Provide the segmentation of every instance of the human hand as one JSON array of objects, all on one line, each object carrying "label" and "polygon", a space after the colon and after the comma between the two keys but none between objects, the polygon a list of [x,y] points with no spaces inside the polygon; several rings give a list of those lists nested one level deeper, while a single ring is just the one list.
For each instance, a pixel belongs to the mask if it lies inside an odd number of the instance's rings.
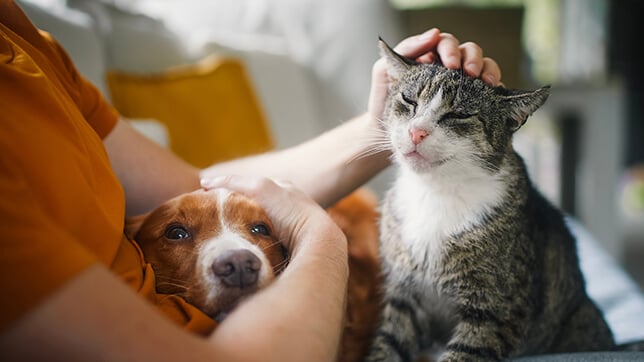
[{"label": "human hand", "polygon": [[[499,66],[493,59],[483,56],[483,51],[476,43],[470,42],[459,44],[459,40],[454,35],[447,33],[441,33],[439,29],[433,28],[421,34],[409,37],[401,41],[394,49],[397,53],[420,62],[427,63],[440,59],[445,67],[453,69],[458,69],[462,67],[466,74],[475,77],[479,77],[488,84],[495,86],[499,85],[501,74]],[[372,83],[368,106],[369,112],[375,119],[379,120],[384,110],[384,104],[389,86],[389,81],[386,71],[386,64],[384,58],[380,58],[374,65],[372,69]]]},{"label": "human hand", "polygon": [[[234,353],[244,352],[244,356],[230,359],[241,360],[266,360],[266,351],[270,350],[270,360],[279,361],[331,361],[337,356],[345,312],[347,283],[349,273],[346,238],[339,228],[319,205],[289,182],[281,182],[258,176],[225,176],[201,180],[204,189],[222,188],[241,193],[254,200],[262,207],[271,219],[275,234],[290,251],[290,259],[288,265],[280,274],[276,281],[268,287],[248,298],[235,309],[210,337],[219,341],[218,347],[230,350]],[[249,326],[261,326],[260,337],[247,333]],[[249,349],[227,349],[231,346],[255,346]],[[293,317],[301,319],[297,323],[289,322]]]},{"label": "human hand", "polygon": [[[276,236],[290,252],[292,258],[303,248],[311,246],[323,254],[329,253],[346,260],[346,238],[337,225],[331,220],[326,211],[302,191],[289,182],[276,181],[268,178],[251,176],[223,176],[210,179],[201,179],[201,186],[205,189],[223,188],[242,193],[256,201],[265,210],[272,222]],[[302,245],[312,241],[319,241],[318,245]]]}]

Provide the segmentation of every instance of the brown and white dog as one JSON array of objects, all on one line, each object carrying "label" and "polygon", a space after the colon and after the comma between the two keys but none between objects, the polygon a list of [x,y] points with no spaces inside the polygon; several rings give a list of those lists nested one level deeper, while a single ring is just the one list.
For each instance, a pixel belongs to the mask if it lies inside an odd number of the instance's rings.
[{"label": "brown and white dog", "polygon": [[[288,252],[274,236],[272,223],[263,209],[250,199],[241,194],[220,189],[207,191],[200,190],[174,198],[148,214],[128,219],[125,230],[127,235],[138,242],[148,262],[155,271],[157,292],[165,294],[177,294],[219,322],[244,299],[258,290],[268,286],[288,263]],[[341,201],[328,210],[331,217],[346,234],[348,241],[350,275],[348,284],[347,311],[339,361],[360,361],[368,348],[378,315],[380,275],[379,270],[376,197],[366,190],[358,190]]]},{"label": "brown and white dog", "polygon": [[199,190],[170,200],[148,214],[129,219],[126,223],[126,234],[138,242],[148,262],[155,272],[157,292],[164,294],[176,294],[197,307],[214,319],[220,321],[245,297],[268,285],[287,263],[288,257],[287,251],[272,234],[272,224],[265,211],[243,195],[222,190],[203,191]]}]

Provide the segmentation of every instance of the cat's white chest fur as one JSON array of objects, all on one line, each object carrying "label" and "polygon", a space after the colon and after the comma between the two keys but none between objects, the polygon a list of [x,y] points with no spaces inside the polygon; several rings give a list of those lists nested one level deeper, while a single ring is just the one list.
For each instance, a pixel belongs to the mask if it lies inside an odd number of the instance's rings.
[{"label": "cat's white chest fur", "polygon": [[502,201],[504,186],[501,175],[490,175],[483,172],[461,175],[457,177],[450,177],[444,174],[438,175],[420,175],[403,167],[394,185],[396,197],[393,203],[395,211],[402,221],[400,226],[402,242],[406,244],[412,258],[431,269],[435,266],[444,250],[445,242],[449,236],[457,234],[481,223],[486,215]]}]

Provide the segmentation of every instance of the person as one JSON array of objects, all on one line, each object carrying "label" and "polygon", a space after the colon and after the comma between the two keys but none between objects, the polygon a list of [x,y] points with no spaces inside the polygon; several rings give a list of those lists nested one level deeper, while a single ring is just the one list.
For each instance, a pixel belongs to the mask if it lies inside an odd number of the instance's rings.
[{"label": "person", "polygon": [[[378,125],[388,87],[383,59],[375,62],[372,71],[372,85],[367,112],[311,140],[294,147],[197,169],[137,133],[109,106],[96,89],[80,75],[61,46],[47,34],[36,29],[13,0],[0,0],[0,170],[0,217],[2,224],[0,283],[3,291],[0,301],[0,360],[198,360],[329,361],[337,354],[348,273],[346,239],[322,209],[358,187],[390,164],[385,151],[365,157],[354,157],[364,151],[355,141],[356,135],[365,134]],[[219,325],[176,296],[158,295],[154,290],[154,274],[141,255],[137,245],[123,235],[124,217],[149,211],[167,199],[200,188],[228,188],[251,196],[266,209],[280,238],[292,252],[291,262],[275,283],[246,301]],[[497,64],[474,43],[460,43],[453,35],[435,29],[401,40],[395,50],[425,63],[439,57],[447,68],[464,68],[466,73],[497,85],[502,75]]]}]

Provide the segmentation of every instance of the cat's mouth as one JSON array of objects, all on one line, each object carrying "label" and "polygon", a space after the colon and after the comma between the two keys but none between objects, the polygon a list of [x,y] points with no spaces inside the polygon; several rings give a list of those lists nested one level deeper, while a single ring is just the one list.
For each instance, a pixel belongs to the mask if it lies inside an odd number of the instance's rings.
[{"label": "cat's mouth", "polygon": [[412,166],[424,168],[434,168],[442,165],[448,161],[452,157],[448,157],[436,159],[431,159],[427,157],[415,150],[412,151],[404,154],[403,155],[406,161],[411,163]]}]

